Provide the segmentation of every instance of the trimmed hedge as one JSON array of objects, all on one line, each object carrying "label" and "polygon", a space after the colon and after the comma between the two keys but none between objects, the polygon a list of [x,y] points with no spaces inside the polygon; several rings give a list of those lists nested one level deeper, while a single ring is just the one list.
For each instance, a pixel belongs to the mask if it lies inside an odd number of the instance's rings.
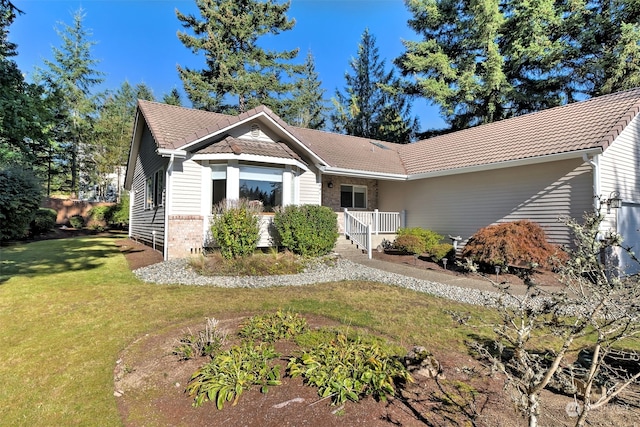
[{"label": "trimmed hedge", "polygon": [[211,228],[213,238],[219,247],[221,255],[225,258],[229,259],[251,255],[257,247],[260,232],[257,212],[260,212],[254,207],[250,206],[247,200],[242,199],[231,203],[224,200],[217,205],[214,210],[217,214],[214,218]]},{"label": "trimmed hedge", "polygon": [[422,241],[422,246],[421,250],[417,250],[419,248],[415,248],[416,250],[414,253],[431,253],[434,246],[439,244],[443,238],[443,236],[431,230],[425,229],[418,227],[414,227],[412,228],[400,228],[397,232],[398,238],[405,236],[414,236],[418,238]]},{"label": "trimmed hedge", "polygon": [[290,205],[277,211],[274,220],[274,224],[279,235],[281,245],[294,253],[304,256],[321,256],[329,253],[333,248],[338,237],[337,216],[330,208],[316,205],[304,205],[300,206]]}]

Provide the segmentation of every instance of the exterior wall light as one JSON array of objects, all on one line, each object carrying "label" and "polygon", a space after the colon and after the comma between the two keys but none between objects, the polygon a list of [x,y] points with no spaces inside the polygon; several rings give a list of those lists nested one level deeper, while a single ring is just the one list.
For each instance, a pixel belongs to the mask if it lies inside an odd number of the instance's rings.
[{"label": "exterior wall light", "polygon": [[607,213],[611,213],[611,209],[617,209],[621,207],[622,203],[622,201],[618,192],[616,191],[612,191],[609,196],[610,197],[606,200],[607,208]]},{"label": "exterior wall light", "polygon": [[333,188],[333,182],[331,181],[330,180],[327,184],[328,188]]}]

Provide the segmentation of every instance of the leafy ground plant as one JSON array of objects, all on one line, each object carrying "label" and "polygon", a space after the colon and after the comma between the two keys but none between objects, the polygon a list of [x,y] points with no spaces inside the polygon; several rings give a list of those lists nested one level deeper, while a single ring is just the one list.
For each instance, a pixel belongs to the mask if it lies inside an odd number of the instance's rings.
[{"label": "leafy ground plant", "polygon": [[212,361],[194,373],[186,389],[189,396],[194,397],[194,406],[200,406],[207,401],[215,402],[216,406],[219,410],[223,409],[225,402],[233,402],[232,405],[236,405],[241,394],[253,386],[260,386],[263,393],[268,392],[268,386],[280,385],[280,365],[269,366],[269,361],[279,356],[271,345],[261,344],[257,346],[249,342],[245,342],[240,346],[234,346],[230,350],[216,355]]},{"label": "leafy ground plant", "polygon": [[287,312],[279,310],[275,313],[270,313],[251,317],[240,329],[239,334],[241,337],[264,342],[271,343],[281,339],[286,339],[293,338],[307,330],[307,321],[297,313]]},{"label": "leafy ground plant", "polygon": [[218,328],[219,321],[214,318],[207,318],[204,330],[193,333],[189,330],[184,336],[179,339],[178,343],[174,348],[173,353],[179,356],[181,360],[187,360],[197,357],[206,356],[213,357],[221,348],[226,343],[228,332]]},{"label": "leafy ground plant", "polygon": [[329,340],[324,341],[320,340],[318,344],[302,352],[301,356],[292,358],[287,365],[288,373],[293,377],[302,376],[306,384],[318,387],[318,392],[321,398],[331,398],[333,404],[339,405],[349,400],[356,402],[361,398],[370,395],[377,399],[386,400],[388,395],[395,395],[396,381],[413,382],[411,376],[395,351],[379,339],[357,334],[350,336],[340,331],[335,331]]}]

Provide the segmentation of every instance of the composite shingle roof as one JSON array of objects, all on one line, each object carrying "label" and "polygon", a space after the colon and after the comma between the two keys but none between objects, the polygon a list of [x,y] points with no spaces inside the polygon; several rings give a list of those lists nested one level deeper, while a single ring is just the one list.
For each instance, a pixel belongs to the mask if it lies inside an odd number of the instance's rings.
[{"label": "composite shingle roof", "polygon": [[326,162],[328,166],[337,168],[389,174],[406,174],[405,169],[398,154],[398,149],[401,145],[357,137],[309,129],[294,127],[292,132],[302,143]]},{"label": "composite shingle roof", "polygon": [[292,150],[286,144],[279,142],[266,142],[255,140],[250,140],[235,138],[229,136],[219,141],[209,145],[195,152],[197,154],[247,154],[258,155],[267,157],[288,158],[302,161],[299,155]]},{"label": "composite shingle roof", "polygon": [[[177,149],[259,114],[265,114],[319,157],[329,169],[361,171],[365,173],[401,175],[429,174],[514,161],[594,149],[606,149],[640,110],[640,88],[595,98],[419,141],[411,144],[396,144],[339,134],[289,126],[268,108],[261,106],[236,116],[232,116],[147,101],[139,101],[139,107],[159,148]],[[200,149],[199,153],[236,153],[257,154],[267,156],[301,158],[285,143],[275,144],[248,143],[222,135],[224,144],[217,143]]]},{"label": "composite shingle roof", "polygon": [[406,168],[406,174],[416,174],[471,167],[579,151],[598,148],[605,150],[624,128],[637,114],[640,108],[640,88],[599,97],[468,129],[420,141],[400,147],[399,152]]}]

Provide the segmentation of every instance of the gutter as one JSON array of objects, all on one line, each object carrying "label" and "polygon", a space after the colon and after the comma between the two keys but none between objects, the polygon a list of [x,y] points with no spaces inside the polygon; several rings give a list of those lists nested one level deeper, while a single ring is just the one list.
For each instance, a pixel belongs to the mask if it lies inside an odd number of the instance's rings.
[{"label": "gutter", "polygon": [[339,168],[335,167],[318,165],[315,166],[324,174],[330,174],[342,176],[353,177],[377,179],[382,179],[398,181],[405,181],[409,179],[409,175],[403,174],[396,174],[380,172],[372,172],[353,169]]},{"label": "gutter", "polygon": [[171,157],[172,161],[174,157],[179,158],[186,158],[187,154],[187,150],[166,149],[162,148],[158,148],[156,151],[157,154],[163,157]]},{"label": "gutter", "polygon": [[590,159],[586,153],[583,156],[584,161],[592,166],[593,174],[593,207],[596,212],[599,210],[599,197],[601,192],[600,183],[600,167],[599,162],[600,156],[596,154]]},{"label": "gutter", "polygon": [[164,205],[165,209],[164,216],[164,225],[165,223],[164,232],[163,260],[168,260],[168,252],[169,230],[169,212],[171,204],[171,179],[175,157],[175,153],[172,153],[165,174],[165,180],[166,184]]}]

